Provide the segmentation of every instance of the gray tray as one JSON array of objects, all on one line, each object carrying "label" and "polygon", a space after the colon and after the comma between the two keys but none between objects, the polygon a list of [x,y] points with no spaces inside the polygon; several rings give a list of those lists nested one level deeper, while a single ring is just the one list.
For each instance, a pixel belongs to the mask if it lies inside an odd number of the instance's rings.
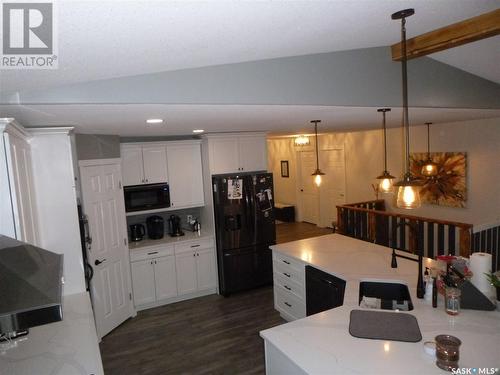
[{"label": "gray tray", "polygon": [[352,310],[350,316],[349,332],[352,336],[360,338],[410,342],[418,342],[422,340],[422,336],[416,318],[412,315],[399,312],[387,312],[364,310]]}]

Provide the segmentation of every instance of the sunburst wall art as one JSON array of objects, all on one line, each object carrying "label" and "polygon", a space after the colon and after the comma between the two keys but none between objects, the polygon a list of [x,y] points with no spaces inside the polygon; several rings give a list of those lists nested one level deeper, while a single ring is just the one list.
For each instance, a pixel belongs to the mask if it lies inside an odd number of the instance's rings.
[{"label": "sunburst wall art", "polygon": [[466,207],[467,196],[466,175],[467,156],[466,152],[435,152],[429,154],[432,161],[438,165],[438,172],[437,176],[431,178],[427,178],[421,174],[421,170],[428,160],[428,153],[412,153],[410,156],[411,170],[412,174],[420,179],[424,182],[420,195],[422,202],[436,205],[462,208]]}]

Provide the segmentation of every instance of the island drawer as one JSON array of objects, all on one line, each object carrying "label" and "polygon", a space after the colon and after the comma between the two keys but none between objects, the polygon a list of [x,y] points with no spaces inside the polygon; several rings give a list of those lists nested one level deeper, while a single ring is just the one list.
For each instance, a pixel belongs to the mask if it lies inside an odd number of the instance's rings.
[{"label": "island drawer", "polygon": [[273,261],[278,264],[282,266],[282,268],[289,269],[293,269],[297,271],[302,274],[303,274],[305,264],[302,262],[278,252],[274,251],[273,254]]},{"label": "island drawer", "polygon": [[273,273],[278,276],[284,277],[285,280],[291,280],[295,282],[300,285],[304,285],[305,273],[304,275],[305,269],[302,265],[301,269],[297,269],[286,264],[280,263],[275,260],[273,263]]},{"label": "island drawer", "polygon": [[298,298],[304,301],[305,294],[304,285],[297,283],[294,281],[285,277],[275,273],[274,276],[274,284],[275,288],[280,287],[278,288],[283,288],[284,291],[292,294]]},{"label": "island drawer", "polygon": [[304,302],[292,294],[284,290],[280,287],[274,287],[275,299],[275,308],[283,314],[285,318],[288,318],[288,320],[298,319],[302,318],[306,316],[306,307]]},{"label": "island drawer", "polygon": [[144,248],[142,249],[134,249],[130,250],[130,260],[131,262],[142,260],[156,258],[175,254],[174,253],[174,249],[173,245],[163,245],[161,246]]}]

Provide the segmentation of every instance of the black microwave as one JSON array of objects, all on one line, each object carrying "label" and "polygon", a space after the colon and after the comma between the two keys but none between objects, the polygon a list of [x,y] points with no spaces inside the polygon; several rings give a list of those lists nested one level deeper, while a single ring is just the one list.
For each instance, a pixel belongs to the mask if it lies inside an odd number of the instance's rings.
[{"label": "black microwave", "polygon": [[156,183],[158,184],[153,184],[129,186],[124,186],[125,212],[143,211],[170,207],[170,202],[169,187],[167,183]]}]

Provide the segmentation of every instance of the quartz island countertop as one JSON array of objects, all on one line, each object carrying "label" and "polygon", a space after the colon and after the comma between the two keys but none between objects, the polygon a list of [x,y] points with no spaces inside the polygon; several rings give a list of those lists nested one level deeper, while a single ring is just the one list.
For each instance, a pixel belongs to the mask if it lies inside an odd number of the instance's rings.
[{"label": "quartz island countertop", "polygon": [[31,328],[28,335],[8,342],[0,343],[0,375],[100,375],[104,375],[89,294],[86,292],[77,294],[63,296],[63,320],[61,321]]},{"label": "quartz island countertop", "polygon": [[[343,306],[265,330],[260,333],[267,345],[272,345],[298,368],[309,374],[443,374],[447,373],[435,366],[435,359],[423,351],[423,342],[432,341],[437,334],[451,334],[461,339],[459,367],[463,368],[490,369],[500,368],[500,311],[488,311],[463,310],[456,317],[445,314],[443,297],[439,296],[437,308],[433,308],[431,302],[416,297],[417,263],[397,257],[398,268],[391,268],[391,249],[337,234],[333,234],[271,246],[272,250],[287,255],[345,280],[346,286]],[[408,285],[414,309],[406,313],[416,316],[422,335],[422,341],[417,343],[354,338],[348,332],[351,309],[359,309],[359,282],[364,280],[398,281]],[[424,258],[424,267],[431,264],[432,260]]]}]

